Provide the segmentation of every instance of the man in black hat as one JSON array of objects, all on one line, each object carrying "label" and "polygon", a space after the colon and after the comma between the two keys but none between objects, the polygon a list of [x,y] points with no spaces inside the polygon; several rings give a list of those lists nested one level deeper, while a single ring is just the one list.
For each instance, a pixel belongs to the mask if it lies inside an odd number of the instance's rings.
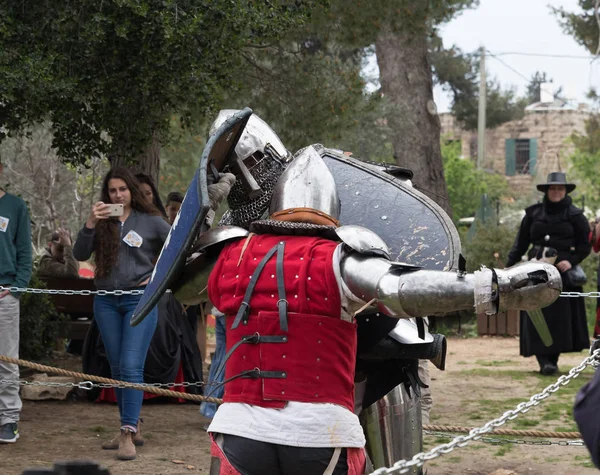
[{"label": "man in black hat", "polygon": [[[507,266],[511,266],[521,261],[526,252],[528,260],[547,254],[544,250],[550,248],[556,251],[554,264],[561,273],[564,291],[582,291],[583,282],[581,277],[586,278],[578,264],[590,254],[591,248],[589,241],[590,228],[582,210],[574,206],[568,194],[576,188],[576,184],[568,183],[565,174],[561,172],[553,172],[548,175],[546,183],[537,185],[537,189],[545,194],[542,202],[527,208],[514,244],[509,254]],[[521,312],[520,325],[520,354],[526,357],[536,355],[542,374],[551,375],[558,371],[557,361],[561,352],[578,352],[589,347],[589,339],[585,309],[583,298],[577,298],[560,298],[542,311],[553,339],[552,346],[545,346],[526,312]]]}]

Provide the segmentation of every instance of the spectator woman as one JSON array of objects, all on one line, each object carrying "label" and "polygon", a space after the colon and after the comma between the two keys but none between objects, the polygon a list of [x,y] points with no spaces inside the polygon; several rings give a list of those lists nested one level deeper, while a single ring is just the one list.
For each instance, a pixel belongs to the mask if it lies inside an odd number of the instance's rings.
[{"label": "spectator woman", "polygon": [[[103,290],[143,290],[153,271],[155,261],[171,228],[156,208],[146,200],[134,175],[124,167],[109,170],[102,183],[101,200],[93,205],[89,216],[76,241],[73,252],[77,260],[86,261],[95,253],[95,283],[97,288]],[[135,383],[143,383],[144,365],[148,349],[157,324],[157,309],[153,309],[145,320],[135,327],[130,326],[130,318],[141,296],[129,295],[96,295],[94,299],[94,316],[100,331],[114,379]],[[115,389],[121,422],[119,437],[102,445],[103,449],[118,449],[117,458],[121,460],[131,460],[136,458],[136,446],[144,445],[138,425],[144,392],[131,389]],[[123,208],[123,215],[115,217],[111,216],[111,204],[120,204]]]},{"label": "spectator woman", "polygon": [[140,185],[141,192],[147,201],[160,211],[161,215],[166,218],[167,214],[153,179],[149,175],[142,173],[138,173],[135,175]]},{"label": "spectator woman", "polygon": [[[565,173],[553,172],[548,175],[547,183],[538,185],[537,189],[544,193],[543,201],[527,208],[514,244],[509,254],[507,266],[511,266],[521,261],[522,256],[527,252],[529,260],[540,255],[544,248],[552,248],[558,252],[554,264],[561,273],[563,284],[563,291],[582,291],[582,283],[573,278],[571,270],[587,257],[591,251],[589,223],[580,209],[574,206],[568,194],[575,189],[576,185],[567,182]],[[536,356],[542,375],[552,375],[558,371],[557,361],[561,352],[578,352],[589,347],[589,338],[584,301],[582,297],[574,298],[558,298],[551,306],[541,309],[552,336],[553,342],[548,348],[544,345],[526,312],[521,312],[520,325],[520,354],[525,357]]]}]

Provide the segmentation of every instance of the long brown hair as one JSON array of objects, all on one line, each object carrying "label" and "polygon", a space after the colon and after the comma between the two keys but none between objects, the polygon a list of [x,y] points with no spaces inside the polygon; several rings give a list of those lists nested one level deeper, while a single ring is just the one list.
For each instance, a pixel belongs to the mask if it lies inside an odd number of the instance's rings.
[{"label": "long brown hair", "polygon": [[[108,277],[117,261],[118,257],[120,242],[120,223],[118,218],[113,217],[99,221],[96,226],[95,243],[95,260],[96,266],[95,277]],[[154,206],[146,201],[140,189],[138,181],[133,173],[127,168],[120,167],[109,170],[104,178],[101,193],[101,201],[105,203],[111,203],[108,189],[110,179],[120,179],[125,182],[130,192],[131,198],[131,209],[143,213],[160,216],[159,210]]]}]

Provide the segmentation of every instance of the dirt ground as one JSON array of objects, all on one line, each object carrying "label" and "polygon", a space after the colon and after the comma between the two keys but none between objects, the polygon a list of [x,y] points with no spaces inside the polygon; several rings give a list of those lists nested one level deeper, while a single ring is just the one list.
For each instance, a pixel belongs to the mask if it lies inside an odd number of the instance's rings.
[{"label": "dirt ground", "polygon": [[[114,452],[100,450],[100,443],[115,436],[119,427],[115,405],[90,403],[82,399],[77,400],[37,402],[25,401],[20,426],[21,437],[17,444],[0,446],[0,475],[20,475],[26,468],[51,467],[56,460],[88,459],[100,463],[109,469],[111,474],[175,474],[208,473],[210,459],[208,438],[203,428],[206,421],[200,417],[197,404],[147,403],[143,407],[145,446],[138,449],[138,457],[135,461],[121,462],[114,460]],[[446,373],[431,368],[433,397],[432,423],[467,426],[479,426],[510,409],[554,380],[537,375],[535,360],[518,357],[518,340],[513,338],[476,338],[472,339],[450,339]],[[425,467],[428,475],[486,475],[597,474],[584,447],[517,445],[495,445],[476,442],[427,463]],[[519,419],[510,423],[505,427],[562,430],[576,430],[571,417],[572,400],[576,390],[591,377],[588,372]],[[586,353],[562,355],[559,365],[563,373],[583,359]],[[425,450],[451,440],[429,435],[425,439]]]}]

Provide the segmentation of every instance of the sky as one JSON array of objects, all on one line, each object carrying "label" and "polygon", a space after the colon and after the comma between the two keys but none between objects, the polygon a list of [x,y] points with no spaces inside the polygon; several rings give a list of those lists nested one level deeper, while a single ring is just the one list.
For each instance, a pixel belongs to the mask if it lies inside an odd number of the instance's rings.
[{"label": "sky", "polygon": [[[446,48],[456,44],[463,52],[472,52],[483,46],[517,72],[513,71],[488,54],[486,58],[486,71],[489,77],[495,77],[505,89],[513,85],[520,94],[524,94],[527,82],[521,75],[529,78],[537,71],[546,72],[548,77],[553,79],[552,88],[562,87],[568,98],[578,102],[587,102],[585,96],[592,83],[600,86],[600,58],[593,63],[588,59],[574,59],[502,54],[498,53],[522,53],[585,56],[590,57],[589,53],[573,39],[562,31],[556,17],[550,10],[549,6],[562,7],[570,11],[579,11],[576,0],[480,0],[479,7],[464,12],[440,28],[440,33]],[[451,104],[451,98],[437,86],[434,90],[434,98],[439,112],[447,112]],[[368,64],[369,75],[378,73],[374,57]]]}]

